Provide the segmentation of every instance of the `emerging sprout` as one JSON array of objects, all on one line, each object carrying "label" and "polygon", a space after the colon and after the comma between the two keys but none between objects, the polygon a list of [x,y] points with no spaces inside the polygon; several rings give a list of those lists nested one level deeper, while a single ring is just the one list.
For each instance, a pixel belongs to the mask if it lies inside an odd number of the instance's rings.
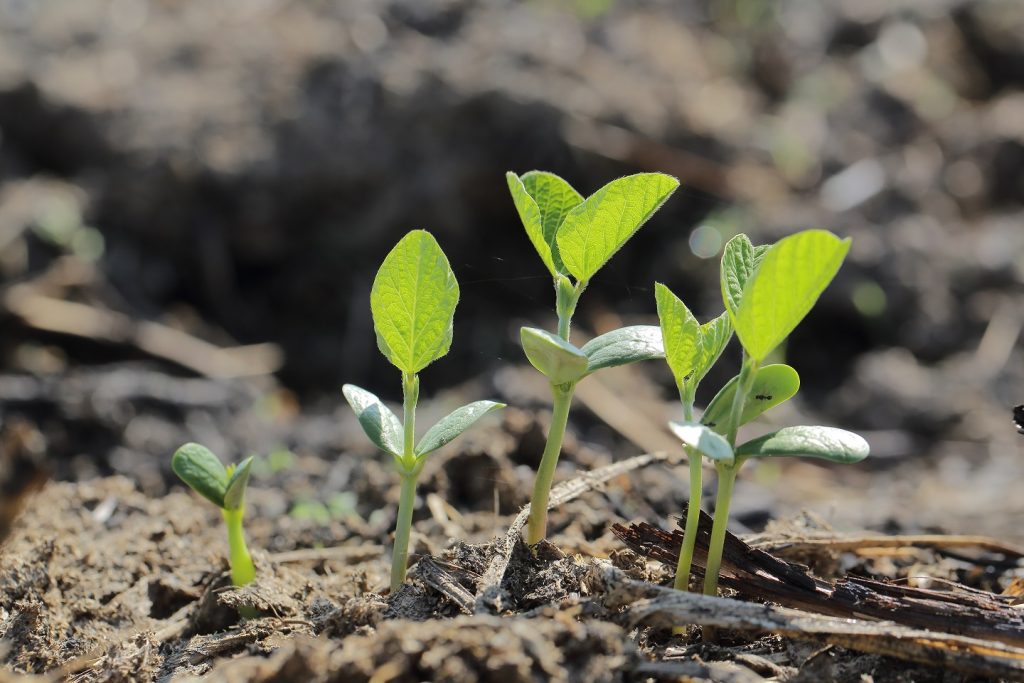
[{"label": "emerging sprout", "polygon": [[[849,240],[841,240],[825,230],[807,230],[785,238],[771,246],[754,247],[745,235],[738,235],[725,246],[721,269],[721,287],[726,310],[743,348],[742,371],[719,391],[698,423],[688,416],[685,422],[670,425],[690,452],[698,452],[714,461],[718,477],[718,491],[704,583],[704,594],[715,595],[734,481],[741,466],[750,458],[792,456],[820,458],[841,463],[854,463],[867,457],[870,448],[862,437],[844,430],[815,426],[787,427],[737,446],[738,427],[793,396],[800,386],[796,371],[785,365],[763,365],[768,355],[781,344],[808,312],[836,274],[849,248]],[[672,364],[675,348],[690,349],[683,341],[669,343],[670,332],[682,340],[699,338],[685,315],[666,316],[659,298],[659,311],[665,331],[668,356]],[[693,546],[691,523],[688,518],[684,550],[680,556],[680,571],[688,569]],[[688,576],[677,575],[676,587],[686,586]],[[696,514],[692,492],[689,513]],[[682,305],[664,306],[670,312]],[[687,356],[682,350],[676,361]],[[684,409],[690,395],[684,394]]]},{"label": "emerging sprout", "polygon": [[[724,313],[708,323],[700,324],[683,302],[661,283],[656,283],[655,288],[657,308],[665,347],[665,356],[675,379],[683,409],[684,419],[689,426],[694,420],[693,409],[697,387],[721,355],[732,335],[732,327],[728,314]],[[707,452],[712,459],[732,456],[727,443],[716,435],[700,431],[699,427],[679,427],[689,432],[683,443],[693,441],[702,445],[702,449],[686,447],[689,460],[690,490],[683,545],[680,552],[675,579],[675,589],[687,590],[695,543],[702,495],[702,463],[701,452]]]},{"label": "emerging sprout", "polygon": [[376,275],[371,292],[371,308],[379,351],[402,372],[404,418],[402,422],[376,395],[348,383],[342,390],[367,436],[377,447],[391,455],[401,478],[401,491],[391,570],[391,590],[398,590],[405,580],[417,480],[428,454],[453,440],[484,415],[505,405],[491,401],[478,401],[457,409],[429,429],[419,442],[415,442],[415,414],[419,393],[419,371],[448,352],[452,341],[454,312],[459,299],[459,287],[445,255],[432,235],[422,230],[408,232],[386,257]]},{"label": "emerging sprout", "polygon": [[656,173],[637,174],[612,181],[585,199],[563,179],[551,173],[532,171],[521,176],[508,172],[506,178],[514,203],[530,240],[553,278],[558,320],[557,334],[525,326],[521,331],[522,346],[531,364],[547,377],[552,389],[553,413],[546,444],[537,472],[528,523],[527,542],[532,546],[546,537],[548,499],[576,383],[598,369],[663,356],[661,332],[656,326],[627,327],[599,336],[579,349],[570,342],[571,321],[580,296],[596,273],[653,214],[677,188],[679,182],[670,176]]},{"label": "emerging sprout", "polygon": [[172,457],[172,469],[188,486],[220,508],[228,530],[229,558],[232,581],[235,586],[243,586],[255,579],[255,568],[245,542],[243,528],[244,506],[244,495],[249,479],[253,458],[247,458],[237,465],[224,466],[216,455],[200,444],[188,443],[179,448]]}]

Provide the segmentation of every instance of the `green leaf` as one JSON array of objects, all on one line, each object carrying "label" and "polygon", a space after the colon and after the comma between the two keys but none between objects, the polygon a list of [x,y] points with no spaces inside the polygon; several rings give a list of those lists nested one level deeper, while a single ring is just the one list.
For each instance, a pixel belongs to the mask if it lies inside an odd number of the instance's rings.
[{"label": "green leaf", "polygon": [[731,311],[736,331],[744,348],[751,357],[760,362],[782,342],[811,309],[818,298],[837,272],[850,247],[850,239],[841,240],[830,232],[822,230],[806,230],[782,239],[768,249],[752,277],[746,282],[738,309]]},{"label": "green leaf", "polygon": [[775,432],[747,442],[737,447],[736,454],[740,458],[791,456],[820,458],[843,464],[857,463],[867,457],[870,450],[868,443],[860,436],[854,433],[836,428],[817,426],[794,426],[783,428]]},{"label": "green leaf", "polygon": [[440,448],[454,440],[479,419],[490,412],[505,407],[505,404],[485,400],[472,403],[457,409],[442,419],[427,431],[415,449],[416,456],[422,456]]},{"label": "green leaf", "polygon": [[726,244],[721,261],[720,271],[721,289],[726,310],[734,315],[739,308],[744,286],[756,270],[768,247],[764,245],[754,247],[747,236],[741,233],[736,235]]},{"label": "green leaf", "polygon": [[546,376],[552,384],[563,384],[576,381],[586,375],[588,367],[588,358],[579,348],[551,333],[536,328],[525,327],[521,328],[521,342],[527,357],[533,366]]},{"label": "green leaf", "polygon": [[175,452],[172,458],[171,468],[180,479],[195,491],[212,502],[219,507],[224,508],[224,498],[228,481],[227,471],[219,459],[208,448],[196,443],[186,443]]},{"label": "green leaf", "polygon": [[658,315],[664,342],[665,358],[679,386],[689,381],[699,354],[701,343],[701,325],[685,304],[664,285],[660,283],[655,283],[655,295]]},{"label": "green leaf", "polygon": [[588,358],[587,375],[601,369],[646,360],[664,357],[664,352],[661,329],[655,326],[645,325],[638,325],[621,328],[596,337],[583,346],[581,350]]},{"label": "green leaf", "polygon": [[415,374],[448,352],[452,340],[454,312],[459,299],[459,287],[448,261],[435,239],[427,231],[415,230],[408,233],[386,257],[375,278],[371,293],[371,309],[380,349],[393,364],[405,373]]},{"label": "green leaf", "polygon": [[710,459],[727,464],[732,464],[735,459],[733,450],[726,439],[708,427],[699,423],[681,422],[670,422],[669,426],[672,432],[686,445],[697,450]]},{"label": "green leaf", "polygon": [[678,179],[657,172],[627,176],[610,182],[568,213],[557,232],[556,240],[559,253],[568,272],[580,281],[587,282],[660,207],[678,186]]},{"label": "green leaf", "polygon": [[236,510],[241,508],[244,503],[244,496],[250,476],[250,471],[254,457],[250,456],[241,462],[238,466],[233,468],[225,491],[223,509]]},{"label": "green leaf", "polygon": [[[794,368],[784,364],[772,364],[759,368],[745,401],[740,423],[745,424],[771,408],[783,403],[797,393],[800,385],[799,375]],[[737,388],[739,377],[735,376],[719,392],[708,405],[701,419],[702,423],[713,428],[720,433],[724,433]]]},{"label": "green leaf", "polygon": [[549,172],[531,171],[520,177],[510,171],[505,176],[516,207],[528,235],[539,255],[553,276],[565,272],[556,244],[556,233],[567,213],[583,201],[582,196],[560,177]]},{"label": "green leaf", "polygon": [[395,456],[400,457],[404,449],[403,426],[397,417],[380,399],[370,392],[350,383],[343,386],[344,396],[354,411],[364,431],[368,437],[378,448]]},{"label": "green leaf", "polygon": [[714,319],[701,325],[701,343],[699,356],[694,365],[692,381],[698,383],[704,378],[720,357],[732,336],[733,327],[727,310]]},{"label": "green leaf", "polygon": [[696,387],[719,358],[732,335],[732,329],[727,312],[701,326],[681,300],[662,284],[656,283],[656,299],[659,318],[665,342],[666,357],[678,384],[682,386],[687,384]]}]

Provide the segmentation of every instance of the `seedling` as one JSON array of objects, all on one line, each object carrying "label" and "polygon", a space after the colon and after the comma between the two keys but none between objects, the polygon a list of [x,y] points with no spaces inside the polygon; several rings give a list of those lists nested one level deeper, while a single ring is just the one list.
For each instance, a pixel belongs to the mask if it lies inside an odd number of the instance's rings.
[{"label": "seedling", "polygon": [[599,369],[664,356],[661,331],[657,326],[632,326],[605,333],[579,348],[570,342],[571,321],[580,297],[595,274],[653,214],[669,197],[679,184],[674,177],[656,173],[637,174],[612,181],[585,199],[563,179],[551,173],[532,171],[520,176],[509,171],[506,177],[513,200],[530,240],[553,278],[558,321],[557,334],[530,327],[522,327],[521,340],[526,356],[534,367],[547,377],[552,389],[553,411],[547,441],[536,476],[528,523],[527,542],[532,546],[545,538],[549,494],[563,439],[575,386],[583,378]]},{"label": "seedling", "polygon": [[[743,348],[741,372],[723,387],[708,406],[699,422],[692,421],[692,404],[685,422],[671,424],[672,430],[690,451],[697,451],[713,461],[718,475],[718,490],[704,583],[704,594],[715,596],[734,482],[739,469],[748,459],[781,456],[815,457],[841,463],[856,463],[869,455],[869,446],[861,436],[843,430],[817,426],[787,427],[736,446],[738,427],[793,396],[799,388],[799,376],[790,366],[763,364],[770,353],[780,345],[809,311],[836,274],[849,248],[849,240],[841,240],[825,230],[807,230],[785,238],[771,246],[754,247],[745,235],[738,235],[725,246],[721,269],[721,286],[726,312]],[[659,298],[659,312],[666,327],[666,349],[676,375],[685,377],[687,350],[695,344],[684,340],[702,337],[693,333],[694,323],[665,295],[667,316]],[[696,524],[688,518],[696,514],[692,491],[682,555],[676,587],[686,586]],[[684,410],[691,395],[682,392]]]},{"label": "seedling", "polygon": [[459,287],[445,255],[432,235],[422,230],[414,230],[405,235],[386,257],[375,277],[371,292],[371,309],[379,350],[402,374],[404,421],[400,420],[377,396],[355,385],[345,384],[343,391],[365,433],[377,447],[391,455],[401,478],[401,491],[391,570],[391,588],[394,592],[404,584],[417,480],[428,454],[449,443],[484,415],[505,405],[491,401],[478,401],[457,409],[429,429],[419,442],[415,442],[415,414],[419,393],[419,372],[431,363],[447,354],[452,341],[454,313],[459,299]]},{"label": "seedling", "polygon": [[255,568],[245,542],[243,527],[245,491],[249,480],[253,457],[248,457],[237,465],[224,466],[217,456],[200,444],[188,443],[179,448],[172,457],[172,469],[188,486],[220,508],[228,530],[229,558],[232,582],[236,586],[244,586],[255,578]]},{"label": "seedling", "polygon": [[[694,422],[694,404],[697,387],[721,355],[733,334],[732,325],[727,312],[702,325],[679,298],[661,283],[656,283],[655,290],[657,308],[664,342],[665,356],[675,379],[683,410],[684,420],[688,423]],[[680,552],[674,585],[676,589],[687,590],[698,525],[702,494],[702,458],[699,449],[687,447],[686,451],[689,459],[690,489],[683,544]],[[720,444],[708,442],[706,448],[713,453],[725,453]]]}]

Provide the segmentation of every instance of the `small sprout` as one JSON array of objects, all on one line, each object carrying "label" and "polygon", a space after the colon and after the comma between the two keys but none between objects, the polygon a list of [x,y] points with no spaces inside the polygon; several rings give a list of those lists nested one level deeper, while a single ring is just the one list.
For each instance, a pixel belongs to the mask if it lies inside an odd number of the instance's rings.
[{"label": "small sprout", "polygon": [[684,444],[689,458],[690,492],[686,518],[684,539],[679,557],[674,586],[680,590],[687,590],[695,543],[702,495],[702,455],[716,462],[732,462],[734,458],[732,445],[713,429],[717,423],[705,420],[700,423],[694,423],[693,409],[697,387],[721,355],[732,335],[731,323],[727,312],[702,325],[679,298],[660,282],[655,284],[655,294],[666,359],[675,378],[686,422],[669,424],[672,430]]},{"label": "small sprout", "polygon": [[793,396],[799,388],[799,376],[787,365],[762,365],[768,354],[778,347],[807,314],[836,274],[849,249],[850,239],[842,240],[825,230],[806,230],[787,237],[770,246],[752,246],[746,236],[738,235],[727,244],[722,257],[721,286],[724,304],[743,348],[743,358],[739,375],[729,382],[710,403],[701,422],[723,436],[735,455],[734,461],[717,460],[718,489],[704,584],[704,594],[715,595],[733,487],[737,473],[747,459],[786,455],[819,458],[841,463],[852,463],[864,459],[869,453],[868,444],[860,436],[838,429],[823,427],[788,427],[737,446],[736,439],[739,427],[765,411]]},{"label": "small sprout", "polygon": [[[690,458],[690,500],[675,581],[676,589],[687,589],[696,535],[701,493],[701,456],[711,459],[718,473],[718,489],[703,592],[715,595],[735,476],[746,460],[786,455],[819,458],[841,463],[854,463],[868,456],[869,446],[860,436],[838,429],[823,427],[788,427],[737,446],[736,439],[739,427],[795,395],[801,383],[796,370],[785,364],[762,365],[765,359],[807,314],[837,272],[849,248],[849,240],[842,240],[824,230],[809,230],[789,236],[770,246],[755,246],[742,234],[733,238],[724,248],[721,265],[721,290],[726,314],[701,326],[686,306],[665,287],[656,283],[656,299],[667,361],[676,379],[684,410],[685,422],[669,424],[672,431],[682,442]],[[735,329],[744,351],[740,373],[724,385],[708,405],[699,422],[693,419],[693,404],[696,386],[716,361]]]},{"label": "small sprout", "polygon": [[505,406],[492,401],[477,401],[454,411],[428,430],[419,442],[415,443],[415,412],[419,394],[419,371],[448,353],[452,340],[454,314],[459,298],[459,287],[445,255],[431,234],[421,230],[415,230],[408,233],[387,256],[377,273],[371,291],[371,309],[379,350],[402,374],[404,420],[400,420],[377,396],[355,385],[345,384],[343,392],[368,438],[381,450],[391,455],[401,478],[401,491],[391,570],[391,590],[398,591],[405,579],[417,480],[428,454],[450,442],[487,413]]},{"label": "small sprout", "polygon": [[245,542],[243,529],[244,497],[253,461],[251,456],[236,465],[224,466],[216,455],[203,446],[195,443],[187,443],[179,448],[172,457],[172,469],[188,486],[220,508],[228,529],[229,555],[232,581],[235,586],[243,586],[255,579],[255,568]]},{"label": "small sprout", "polygon": [[649,326],[628,327],[599,336],[580,349],[570,342],[571,321],[581,294],[598,271],[678,188],[678,181],[670,176],[656,173],[635,174],[612,181],[585,199],[564,180],[552,173],[532,171],[521,176],[508,172],[506,178],[515,206],[530,240],[553,278],[558,326],[557,334],[525,326],[521,332],[522,345],[531,364],[547,377],[552,389],[553,403],[552,421],[536,477],[527,531],[527,542],[532,546],[546,537],[548,498],[567,423],[568,415],[576,383],[596,370],[663,356],[663,347],[658,328]]}]

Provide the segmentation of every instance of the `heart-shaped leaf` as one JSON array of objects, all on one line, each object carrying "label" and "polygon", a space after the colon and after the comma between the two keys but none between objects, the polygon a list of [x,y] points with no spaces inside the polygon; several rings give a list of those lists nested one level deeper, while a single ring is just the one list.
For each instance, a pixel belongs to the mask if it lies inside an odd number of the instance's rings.
[{"label": "heart-shaped leaf", "polygon": [[586,355],[578,348],[554,334],[536,328],[525,327],[521,328],[521,342],[527,357],[533,366],[548,378],[551,383],[557,385],[576,381],[586,375],[589,361]]},{"label": "heart-shaped leaf", "polygon": [[793,426],[783,428],[777,431],[747,442],[737,447],[736,454],[739,458],[790,456],[818,458],[844,464],[856,463],[866,458],[870,450],[868,443],[860,436],[854,433],[836,428],[817,426]]},{"label": "heart-shaped leaf", "polygon": [[244,503],[244,496],[250,476],[250,472],[253,460],[251,455],[236,466],[231,468],[229,472],[229,480],[225,491],[223,508],[229,510],[234,510],[241,509]]},{"label": "heart-shaped leaf", "polygon": [[448,261],[435,239],[427,231],[415,230],[408,233],[385,258],[374,280],[371,292],[371,309],[380,350],[393,364],[405,373],[415,374],[448,352],[452,340],[454,312],[459,299],[459,287]]},{"label": "heart-shaped leaf", "polygon": [[557,232],[556,239],[558,250],[567,271],[579,281],[588,282],[593,276],[654,213],[668,198],[678,186],[678,180],[670,176],[657,173],[644,173],[624,177],[608,183],[568,213]]},{"label": "heart-shaped leaf", "polygon": [[612,367],[640,361],[664,357],[661,328],[654,326],[644,325],[626,327],[611,331],[595,338],[583,346],[581,350],[588,358],[588,374],[603,368]]},{"label": "heart-shaped leaf", "polygon": [[347,384],[343,387],[344,396],[354,411],[364,431],[368,437],[378,448],[400,458],[404,448],[403,426],[395,414],[376,396],[370,392],[355,385]]},{"label": "heart-shaped leaf", "polygon": [[510,171],[505,176],[516,207],[531,242],[553,276],[566,272],[559,255],[555,238],[558,228],[569,211],[583,202],[583,197],[564,180],[555,174],[532,170],[520,177]]},{"label": "heart-shaped leaf", "polygon": [[195,491],[223,509],[228,480],[228,475],[226,469],[218,458],[208,448],[196,443],[186,443],[175,452],[172,458],[171,468],[180,479]]},{"label": "heart-shaped leaf", "polygon": [[451,442],[478,420],[489,412],[505,407],[505,404],[484,400],[460,407],[442,419],[427,431],[415,449],[416,456],[422,456],[438,449]]},{"label": "heart-shaped leaf", "polygon": [[758,361],[762,360],[782,342],[811,309],[818,298],[837,272],[850,247],[850,239],[842,240],[826,230],[807,230],[782,239],[768,249],[756,270],[744,287],[738,309],[731,311],[736,331],[744,348],[751,357]]},{"label": "heart-shaped leaf", "polygon": [[710,459],[727,464],[732,464],[735,459],[733,450],[725,438],[705,425],[699,423],[681,422],[670,422],[669,426],[671,430],[684,444],[697,450]]},{"label": "heart-shaped leaf", "polygon": [[[784,364],[772,364],[759,368],[745,401],[740,423],[745,424],[771,408],[783,403],[797,393],[800,385],[799,375],[794,368]],[[701,419],[702,423],[724,434],[728,425],[728,421],[740,377],[736,376],[731,379],[716,395],[708,405]]]},{"label": "heart-shaped leaf", "polygon": [[734,313],[738,310],[745,284],[756,271],[769,245],[753,246],[748,237],[742,233],[735,236],[726,244],[721,261],[720,276],[723,299],[727,311]]}]

